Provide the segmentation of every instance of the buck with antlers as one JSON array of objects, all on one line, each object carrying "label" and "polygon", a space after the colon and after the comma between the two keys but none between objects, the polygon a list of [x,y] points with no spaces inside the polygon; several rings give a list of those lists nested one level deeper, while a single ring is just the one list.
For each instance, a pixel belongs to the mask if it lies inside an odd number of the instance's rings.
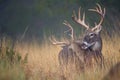
[{"label": "buck with antlers", "polygon": [[84,37],[83,36],[82,40],[76,39],[74,37],[74,32],[72,26],[66,21],[65,20],[63,24],[69,27],[70,29],[67,31],[71,31],[71,40],[68,41],[70,42],[60,42],[55,39],[56,38],[51,38],[51,42],[55,45],[60,45],[62,46],[62,50],[60,52],[58,57],[59,59],[60,65],[63,67],[67,65],[73,63],[71,64],[75,63],[75,66],[79,69],[84,70],[86,64],[90,64],[92,61],[92,59],[93,57],[96,62],[97,63],[101,62],[100,63],[102,66],[104,59],[103,61],[103,56],[101,51],[102,49],[102,40],[100,34],[102,27],[101,25],[103,21],[105,14],[105,8],[102,10],[101,6],[98,3],[97,6],[95,9],[89,9],[89,11],[91,11],[95,12],[99,14],[101,19],[100,20],[98,24],[96,24],[96,22],[94,27],[90,29],[90,26],[85,23],[85,14],[84,12],[82,19],[81,16],[80,7],[78,13],[78,18],[76,15],[74,10],[72,17],[73,21],[74,21],[79,24],[85,27],[86,29],[86,31]]}]

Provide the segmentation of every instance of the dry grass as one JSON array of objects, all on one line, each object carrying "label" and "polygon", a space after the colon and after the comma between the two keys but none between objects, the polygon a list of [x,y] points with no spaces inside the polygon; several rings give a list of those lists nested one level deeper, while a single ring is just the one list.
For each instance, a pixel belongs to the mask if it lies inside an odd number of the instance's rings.
[{"label": "dry grass", "polygon": [[[48,42],[42,42],[44,43],[40,45],[39,43],[34,40],[33,42],[29,43],[24,43],[26,42],[21,43],[17,43],[15,47],[15,50],[20,53],[22,53],[23,58],[25,54],[28,53],[28,62],[26,66],[25,64],[25,68],[27,79],[32,80],[60,80],[61,76],[60,75],[60,71],[58,61],[58,54],[61,49],[59,46],[51,45],[53,44],[48,44]],[[120,43],[117,41],[120,41],[120,37],[115,35],[111,38],[107,36],[104,36],[103,39],[103,51],[102,51],[105,58],[105,69],[97,69],[86,71],[84,74],[78,75],[72,72],[72,76],[70,75],[67,76],[68,79],[75,80],[100,80],[102,79],[104,75],[106,75],[110,68],[115,64],[120,61]]]}]

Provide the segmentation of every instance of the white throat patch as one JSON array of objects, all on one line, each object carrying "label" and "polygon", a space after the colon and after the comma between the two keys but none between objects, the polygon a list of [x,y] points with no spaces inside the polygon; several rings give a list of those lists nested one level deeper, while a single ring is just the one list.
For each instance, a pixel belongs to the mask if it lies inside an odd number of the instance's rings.
[{"label": "white throat patch", "polygon": [[93,47],[92,49],[95,50],[93,51],[99,50],[99,49],[101,45],[99,42],[96,42]]}]

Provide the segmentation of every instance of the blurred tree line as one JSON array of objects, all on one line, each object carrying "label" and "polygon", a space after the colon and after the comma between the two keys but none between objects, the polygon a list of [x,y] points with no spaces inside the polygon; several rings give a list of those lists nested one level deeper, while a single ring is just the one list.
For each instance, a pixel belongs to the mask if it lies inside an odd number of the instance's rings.
[{"label": "blurred tree line", "polygon": [[[72,24],[76,31],[76,35],[77,34],[83,29],[78,26],[80,25],[74,24],[74,23],[71,19],[72,12],[73,10],[77,11],[80,6],[82,7],[82,11],[85,11],[86,13],[86,21],[88,22],[92,25],[96,19],[98,22],[99,18],[98,15],[95,14],[91,12],[88,12],[87,9],[92,8],[94,7],[96,3],[98,3],[102,5],[102,7],[105,7],[107,11],[106,10],[106,15],[105,20],[103,24],[104,28],[108,30],[109,31],[117,28],[116,27],[116,26],[120,27],[119,20],[120,5],[119,7],[120,0],[0,0],[0,34],[6,34],[13,37],[20,37],[25,31],[26,30],[25,36],[28,37],[35,36],[41,38],[43,38],[44,35],[48,36],[51,34],[55,34],[58,36],[60,36],[66,29],[67,31],[67,27],[66,27],[61,23],[65,20],[69,21]],[[112,22],[114,21],[115,23]],[[27,26],[27,31],[26,29]]]}]

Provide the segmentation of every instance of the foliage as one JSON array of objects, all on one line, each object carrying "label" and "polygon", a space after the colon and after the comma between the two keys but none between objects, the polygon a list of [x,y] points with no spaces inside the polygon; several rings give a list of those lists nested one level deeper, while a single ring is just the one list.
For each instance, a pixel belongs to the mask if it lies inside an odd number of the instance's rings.
[{"label": "foliage", "polygon": [[1,42],[0,51],[0,80],[25,80],[25,74],[23,64],[24,66],[27,62],[28,54],[26,54],[26,55],[22,60],[22,55],[21,57],[20,53],[16,52],[13,48],[11,48],[6,39],[5,41],[3,41]]},{"label": "foliage", "polygon": [[[80,6],[85,9],[87,9],[92,7],[96,4],[94,3],[99,3],[107,8],[107,16],[110,16],[114,15],[113,11],[118,11],[120,10],[119,3],[120,1],[118,0],[61,0],[63,1],[57,0],[30,0],[32,1],[26,0],[0,0],[0,5],[1,3],[0,10],[1,8],[0,17],[0,31],[1,33],[5,33],[8,35],[12,35],[10,36],[15,37],[23,33],[25,29],[26,26],[29,26],[29,28],[26,34],[26,35],[30,37],[33,36],[40,36],[42,39],[45,32],[48,36],[51,30],[54,33],[62,33],[64,28],[62,24],[62,23],[64,20],[65,19],[70,21],[71,23],[71,19],[72,11],[73,9],[77,10]],[[111,23],[111,19],[113,19],[111,16],[108,20],[107,18],[106,21],[108,21],[108,23]],[[91,21],[91,17],[87,17],[87,21]],[[107,27],[107,29],[113,28],[112,29],[115,27],[112,25],[109,27],[111,28]],[[117,18],[120,18],[119,17],[119,12],[116,13]],[[79,32],[80,32],[81,29],[75,29]],[[95,17],[96,19],[98,18],[96,17]],[[105,23],[106,25],[108,24],[106,23]],[[111,9],[112,7],[112,11]]]}]

